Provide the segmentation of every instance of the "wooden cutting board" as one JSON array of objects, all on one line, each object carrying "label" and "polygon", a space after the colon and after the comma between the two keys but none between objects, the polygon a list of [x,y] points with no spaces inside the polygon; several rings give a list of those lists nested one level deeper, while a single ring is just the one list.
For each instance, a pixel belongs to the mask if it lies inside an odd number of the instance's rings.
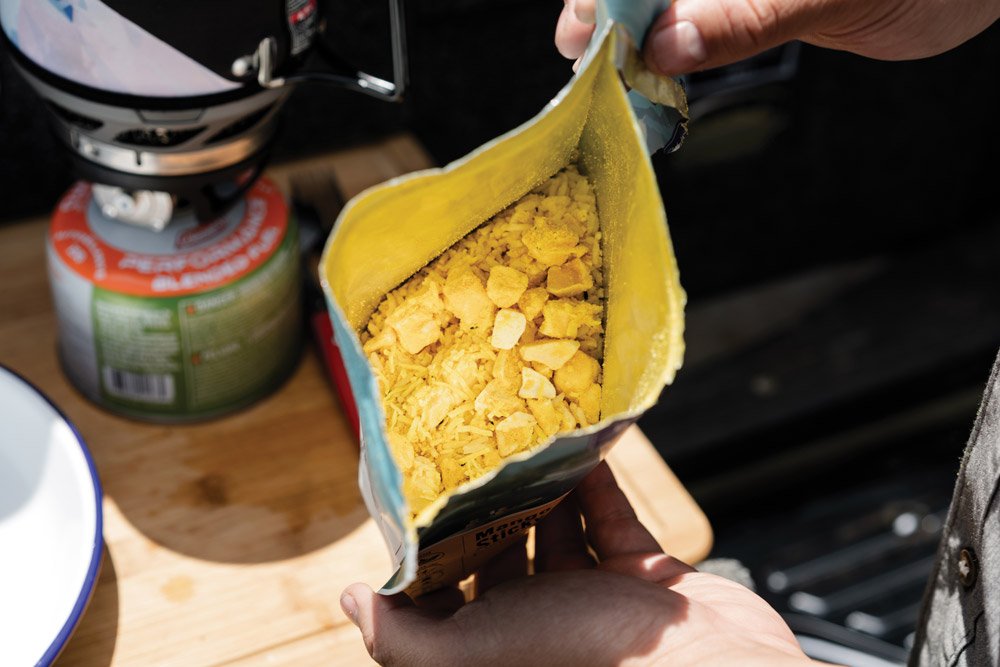
[{"label": "wooden cutting board", "polygon": [[[105,550],[102,574],[87,613],[57,664],[64,666],[105,667],[109,665],[357,665],[369,662],[359,635],[339,610],[339,592],[354,580],[378,586],[390,575],[390,561],[380,535],[368,517],[357,489],[357,446],[313,348],[308,346],[292,378],[268,398],[238,414],[203,424],[183,426],[148,425],[111,415],[88,403],[69,385],[59,369],[55,350],[55,322],[44,268],[45,219],[0,227],[0,360],[36,384],[66,412],[90,446],[104,485]],[[685,560],[698,561],[708,553],[712,537],[706,518],[641,433],[633,427],[609,457],[639,515],[669,552]],[[314,196],[322,216],[336,215],[333,182],[346,197],[393,176],[429,166],[431,161],[412,137],[398,136],[381,143],[283,167],[274,171],[274,178],[306,199]]]}]

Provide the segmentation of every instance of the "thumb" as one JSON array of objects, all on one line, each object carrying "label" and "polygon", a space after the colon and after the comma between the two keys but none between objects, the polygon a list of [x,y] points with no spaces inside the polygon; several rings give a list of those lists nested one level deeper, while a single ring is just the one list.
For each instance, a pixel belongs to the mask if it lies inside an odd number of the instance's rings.
[{"label": "thumb", "polygon": [[659,73],[671,76],[730,63],[743,59],[811,32],[814,26],[826,13],[823,8],[828,0],[799,0],[792,2],[785,0],[677,0],[654,23],[646,38],[644,55],[648,66]]},{"label": "thumb", "polygon": [[360,630],[368,652],[377,663],[385,665],[440,665],[455,657],[456,645],[448,631],[449,626],[443,622],[444,614],[416,607],[405,594],[386,596],[378,594],[365,584],[356,583],[347,587],[342,594],[340,600],[343,611]]}]

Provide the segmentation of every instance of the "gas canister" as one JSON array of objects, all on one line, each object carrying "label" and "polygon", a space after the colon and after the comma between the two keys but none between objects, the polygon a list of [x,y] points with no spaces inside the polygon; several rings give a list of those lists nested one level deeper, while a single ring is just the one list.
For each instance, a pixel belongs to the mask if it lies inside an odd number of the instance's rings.
[{"label": "gas canister", "polygon": [[91,184],[82,181],[70,189],[55,209],[47,241],[48,269],[58,321],[60,359],[67,377],[86,397],[109,410],[138,419],[169,422],[201,420],[243,407],[275,389],[291,370],[298,356],[301,325],[300,263],[295,225],[280,191],[264,177],[256,182],[229,212],[208,224],[199,224],[194,215],[179,215],[160,233],[108,219],[94,199]]}]

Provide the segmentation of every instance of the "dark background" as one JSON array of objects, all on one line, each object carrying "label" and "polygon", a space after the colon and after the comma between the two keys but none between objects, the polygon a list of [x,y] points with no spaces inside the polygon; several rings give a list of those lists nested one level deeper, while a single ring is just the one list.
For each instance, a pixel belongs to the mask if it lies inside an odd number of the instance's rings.
[{"label": "dark background", "polygon": [[[921,62],[884,63],[804,46],[797,76],[785,84],[763,88],[739,109],[695,122],[689,143],[681,152],[655,158],[687,289],[693,297],[764,279],[791,270],[929,240],[947,229],[981,223],[994,198],[998,139],[992,125],[1000,110],[998,29],[994,29],[949,54]],[[441,164],[532,117],[568,80],[571,69],[555,50],[551,38],[562,3],[557,0],[431,0],[408,3],[412,88],[402,107],[323,87],[299,87],[285,110],[285,121],[274,158],[279,161],[366,141],[399,129],[412,129]],[[46,212],[70,182],[69,164],[46,126],[45,109],[14,73],[4,55],[0,76],[0,221]],[[358,63],[388,74],[387,13],[381,3],[350,0],[328,4],[328,40]]]}]

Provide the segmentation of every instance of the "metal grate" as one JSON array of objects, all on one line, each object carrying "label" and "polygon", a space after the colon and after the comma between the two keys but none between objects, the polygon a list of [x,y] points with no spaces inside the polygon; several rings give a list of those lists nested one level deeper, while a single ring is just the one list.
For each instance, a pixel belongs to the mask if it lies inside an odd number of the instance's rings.
[{"label": "metal grate", "polygon": [[[820,653],[806,653],[817,659],[854,665],[904,664],[913,640],[925,588],[931,575],[948,508],[954,473],[950,466],[937,466],[921,460],[913,448],[908,459],[888,465],[870,465],[870,477],[852,480],[842,471],[839,490],[812,496],[798,492],[783,493],[788,503],[783,511],[757,516],[717,543],[717,552],[738,557],[751,570],[761,596],[783,615],[799,638],[811,638]],[[876,660],[836,658],[832,647],[851,649]]]},{"label": "metal grate", "polygon": [[832,536],[828,541],[813,533],[801,541],[787,544],[776,557],[776,564],[767,565],[763,582],[769,596],[791,612],[821,618],[900,647],[907,647],[911,641],[925,587],[933,567],[936,549],[947,508],[946,499],[938,499],[936,507],[917,502],[907,507],[889,504],[867,515],[845,518],[842,523],[823,526],[820,530]]}]

